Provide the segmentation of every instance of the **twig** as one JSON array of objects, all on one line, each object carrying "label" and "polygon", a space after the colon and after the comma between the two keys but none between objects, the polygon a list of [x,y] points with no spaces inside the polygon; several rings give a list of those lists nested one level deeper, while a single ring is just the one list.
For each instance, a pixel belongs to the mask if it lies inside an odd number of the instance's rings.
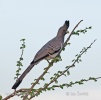
[{"label": "twig", "polygon": [[[65,47],[67,43],[70,39],[73,33],[78,26],[83,20],[80,20],[78,23],[73,29],[65,42],[62,48],[64,48]],[[60,53],[58,54],[60,54],[63,49],[61,49]]]},{"label": "twig", "polygon": [[24,50],[26,46],[25,45],[25,39],[24,39],[19,40],[23,42],[20,48],[21,50],[21,54],[19,60],[17,62],[16,66],[18,66],[18,69],[16,71],[16,76],[13,78],[17,80],[19,75],[20,75],[21,67],[22,66],[24,65],[22,63]]},{"label": "twig", "polygon": [[[84,82],[86,82],[90,80],[95,80],[93,81],[100,79],[101,79],[101,77],[95,77],[97,78],[91,77],[87,78],[89,79],[82,79],[78,81],[74,82],[70,83],[72,82],[69,83],[57,85],[54,85],[50,87],[48,87],[49,89],[53,87],[55,88],[59,87],[63,86],[62,85],[67,87],[67,88],[75,84],[79,84],[82,80],[82,84]],[[44,88],[43,89],[44,91]]]},{"label": "twig", "polygon": [[65,42],[63,47],[65,47],[65,46],[70,39],[73,33],[78,26],[83,20],[81,20],[74,28]]},{"label": "twig", "polygon": [[16,95],[17,93],[22,92],[26,92],[30,89],[25,88],[24,89],[20,89],[16,91],[15,91],[3,99],[1,100],[7,100]]}]

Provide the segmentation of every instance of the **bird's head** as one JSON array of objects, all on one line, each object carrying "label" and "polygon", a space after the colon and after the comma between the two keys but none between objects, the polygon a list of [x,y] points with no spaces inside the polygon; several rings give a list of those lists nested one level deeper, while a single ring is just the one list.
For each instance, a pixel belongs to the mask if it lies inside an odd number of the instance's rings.
[{"label": "bird's head", "polygon": [[58,35],[57,33],[58,36],[63,35],[64,36],[67,32],[68,27],[69,29],[69,21],[66,20],[63,26],[59,28],[61,29],[58,30]]}]

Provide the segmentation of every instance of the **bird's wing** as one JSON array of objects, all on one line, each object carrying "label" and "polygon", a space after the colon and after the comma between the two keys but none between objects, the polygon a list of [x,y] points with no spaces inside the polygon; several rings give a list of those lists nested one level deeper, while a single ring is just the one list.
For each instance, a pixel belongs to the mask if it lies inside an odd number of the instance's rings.
[{"label": "bird's wing", "polygon": [[35,62],[40,61],[40,60],[45,58],[49,56],[50,55],[51,55],[60,51],[61,47],[61,45],[59,41],[58,42],[56,38],[54,38],[47,43],[39,50],[35,56],[34,61]]}]

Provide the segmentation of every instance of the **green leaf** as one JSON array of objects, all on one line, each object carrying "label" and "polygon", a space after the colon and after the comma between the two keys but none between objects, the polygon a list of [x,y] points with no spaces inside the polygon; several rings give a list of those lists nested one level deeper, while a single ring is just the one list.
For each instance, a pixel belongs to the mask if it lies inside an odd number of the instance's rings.
[{"label": "green leaf", "polygon": [[94,80],[96,82],[98,80],[92,77],[89,77],[89,80]]},{"label": "green leaf", "polygon": [[21,39],[20,41],[25,41],[25,39]]},{"label": "green leaf", "polygon": [[2,100],[2,96],[0,94],[0,100]]},{"label": "green leaf", "polygon": [[58,82],[56,79],[55,81],[56,85]]},{"label": "green leaf", "polygon": [[17,63],[20,63],[20,61],[17,61]]},{"label": "green leaf", "polygon": [[72,81],[68,84],[72,85],[74,83]]},{"label": "green leaf", "polygon": [[47,88],[47,90],[51,90],[51,88]]},{"label": "green leaf", "polygon": [[81,81],[79,81],[79,85],[85,84]]},{"label": "green leaf", "polygon": [[22,48],[25,48],[27,46],[23,44],[22,43]]},{"label": "green leaf", "polygon": [[21,69],[22,68],[18,68],[19,72]]},{"label": "green leaf", "polygon": [[90,26],[89,29],[92,29],[92,26]]},{"label": "green leaf", "polygon": [[34,79],[34,81],[37,81],[37,79]]},{"label": "green leaf", "polygon": [[66,78],[66,74],[62,74],[65,76]]},{"label": "green leaf", "polygon": [[21,50],[23,47],[20,47]]},{"label": "green leaf", "polygon": [[70,67],[71,66],[67,66],[65,67],[66,69]]},{"label": "green leaf", "polygon": [[16,76],[19,76],[21,74],[17,73],[16,72]]},{"label": "green leaf", "polygon": [[16,70],[16,72],[19,72],[19,70]]},{"label": "green leaf", "polygon": [[21,58],[20,56],[20,60],[23,60],[22,56]]},{"label": "green leaf", "polygon": [[61,74],[62,72],[63,71],[58,71],[58,74]]},{"label": "green leaf", "polygon": [[81,58],[80,60],[79,58],[79,62],[82,62]]},{"label": "green leaf", "polygon": [[76,60],[74,59],[71,61],[74,62]]},{"label": "green leaf", "polygon": [[77,54],[74,56],[77,57],[79,55]]},{"label": "green leaf", "polygon": [[73,32],[73,35],[78,35],[79,37],[79,32]]},{"label": "green leaf", "polygon": [[15,80],[17,77],[14,77]]},{"label": "green leaf", "polygon": [[16,66],[20,66],[20,64],[16,64]]},{"label": "green leaf", "polygon": [[51,87],[52,90],[55,90],[54,87]]},{"label": "green leaf", "polygon": [[65,48],[63,46],[62,50],[65,51]]},{"label": "green leaf", "polygon": [[44,81],[46,79],[42,78],[40,79]]},{"label": "green leaf", "polygon": [[69,69],[67,72],[67,75],[70,75]]},{"label": "green leaf", "polygon": [[67,43],[67,45],[70,45],[72,43]]},{"label": "green leaf", "polygon": [[49,79],[53,80],[53,77],[52,77]]},{"label": "green leaf", "polygon": [[64,86],[60,85],[60,88],[63,89],[63,87]]}]

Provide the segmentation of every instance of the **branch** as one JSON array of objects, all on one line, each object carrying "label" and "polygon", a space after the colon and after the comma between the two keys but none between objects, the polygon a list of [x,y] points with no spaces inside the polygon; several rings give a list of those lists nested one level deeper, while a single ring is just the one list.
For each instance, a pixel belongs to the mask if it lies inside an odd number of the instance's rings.
[{"label": "branch", "polygon": [[52,89],[53,90],[58,87],[59,88],[63,89],[65,87],[69,88],[70,87],[71,87],[76,84],[80,84],[78,85],[84,84],[84,82],[87,82],[91,80],[95,81],[95,82],[99,79],[101,79],[101,77],[93,78],[95,77],[90,77],[87,79],[82,79],[78,81],[74,82],[72,82],[72,81],[67,84],[66,82],[66,84],[54,85],[50,87],[47,88],[47,90],[50,89],[48,90]]},{"label": "branch", "polygon": [[16,91],[15,91],[3,99],[1,100],[7,100],[16,95],[18,94],[16,93],[22,92],[26,92],[30,89],[25,88],[27,89],[20,89]]},{"label": "branch", "polygon": [[21,54],[19,60],[17,62],[16,66],[18,66],[18,69],[16,71],[16,77],[15,75],[14,79],[18,79],[19,74],[20,76],[21,67],[23,66],[22,62],[23,58],[23,53],[26,46],[25,43],[25,39],[22,39],[19,41],[23,42],[20,48],[21,50]]},{"label": "branch", "polygon": [[[71,32],[64,44],[62,48],[65,48],[67,44],[75,30],[78,26],[83,20],[80,20],[78,23]],[[58,54],[60,54],[63,49],[61,49],[60,53]]]},{"label": "branch", "polygon": [[70,40],[71,36],[75,30],[78,26],[83,20],[81,20],[74,28],[65,42],[63,47],[65,47],[65,46],[69,40]]}]

